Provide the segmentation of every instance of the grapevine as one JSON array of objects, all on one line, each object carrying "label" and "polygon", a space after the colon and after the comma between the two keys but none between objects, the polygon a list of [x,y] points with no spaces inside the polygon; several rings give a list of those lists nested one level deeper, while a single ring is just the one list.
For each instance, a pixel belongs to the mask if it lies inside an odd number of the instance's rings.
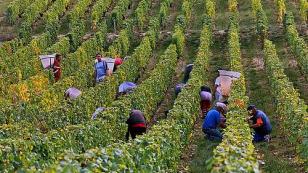
[{"label": "grapevine", "polygon": [[[307,46],[303,33],[307,18],[308,0],[299,0],[292,2],[281,0],[266,2],[259,0],[252,0],[242,3],[236,0],[221,1],[209,0],[157,0],[4,0],[0,8],[7,6],[4,16],[0,18],[0,22],[6,22],[0,28],[6,32],[0,35],[0,172],[170,172],[194,172],[195,167],[194,162],[186,162],[185,156],[191,155],[190,147],[195,147],[192,139],[202,134],[200,126],[195,129],[197,124],[203,121],[200,116],[200,86],[211,86],[212,72],[219,66],[227,67],[231,71],[241,72],[240,78],[232,80],[231,91],[228,101],[227,125],[223,132],[222,141],[209,153],[205,153],[208,160],[201,160],[204,172],[261,172],[260,159],[254,145],[251,126],[247,121],[247,106],[250,98],[245,95],[261,97],[254,86],[265,85],[260,91],[269,90],[271,98],[262,100],[270,105],[268,112],[274,107],[280,126],[275,126],[289,143],[290,149],[286,148],[281,140],[271,140],[286,149],[287,153],[282,153],[282,161],[290,160],[290,170],[299,170],[294,172],[305,172],[308,161],[308,119],[305,88],[302,84],[307,78],[308,69]],[[126,141],[125,136],[128,127],[126,121],[133,109],[137,109],[144,113],[146,121],[146,132],[135,139]],[[97,73],[96,58],[97,52],[108,59],[116,57],[115,62],[116,69],[111,69],[101,82],[96,82],[95,77]],[[60,65],[61,73],[59,81],[52,63],[50,68],[42,68],[41,55],[49,55],[57,53],[62,55]],[[268,38],[285,39],[286,43],[279,42],[279,53],[288,55],[289,51],[294,54],[286,65],[279,59],[274,45]],[[120,93],[120,85],[127,81],[136,83],[137,87],[129,93],[124,94]],[[269,151],[264,158],[266,165],[274,164],[266,169],[276,167],[280,162],[272,162],[267,155],[276,155],[276,151]],[[293,83],[287,77],[299,72],[302,76]],[[75,98],[74,93],[66,93],[71,88],[76,88],[83,93]],[[292,5],[289,9],[298,10],[294,18],[285,5]],[[274,6],[277,15],[267,16]],[[194,159],[198,160],[205,158],[195,154]],[[185,83],[177,85],[183,76]],[[279,27],[269,24],[274,20]],[[286,74],[284,65],[290,66]],[[193,64],[192,72],[186,71]],[[223,25],[215,24],[216,20]],[[182,87],[178,93],[179,85]]]},{"label": "grapevine", "polygon": [[216,2],[213,0],[206,0],[205,2],[206,16],[211,18],[212,22],[214,22],[216,11]]},{"label": "grapevine", "polygon": [[9,5],[7,9],[6,14],[7,21],[11,24],[15,24],[15,20],[16,22],[20,16],[24,13],[25,9],[24,7],[30,6],[35,0],[13,0]]},{"label": "grapevine", "polygon": [[228,112],[227,117],[231,117],[227,121],[227,127],[224,132],[223,140],[217,147],[214,151],[214,155],[211,161],[211,172],[215,173],[222,172],[235,172],[241,170],[244,172],[259,172],[258,162],[254,156],[254,147],[252,143],[252,137],[248,124],[245,119],[246,115],[246,105],[248,101],[246,94],[245,80],[243,67],[241,63],[241,57],[238,26],[232,22],[239,22],[236,20],[231,22],[229,30],[229,54],[231,60],[230,65],[232,71],[237,71],[241,73],[241,77],[236,81],[232,82],[232,88],[231,95],[229,99],[230,104],[228,107]]},{"label": "grapevine", "polygon": [[146,20],[146,15],[150,9],[150,5],[151,1],[149,0],[141,0],[139,3],[138,7],[135,12],[136,19],[138,27],[142,30],[144,27]]},{"label": "grapevine", "polygon": [[283,22],[283,18],[286,12],[286,9],[285,0],[275,0],[277,5],[278,10],[277,19],[278,22],[281,23]]},{"label": "grapevine", "polygon": [[264,49],[266,70],[270,83],[271,87],[271,91],[274,95],[276,100],[276,112],[282,120],[282,126],[285,134],[289,134],[288,139],[291,144],[296,145],[299,153],[302,157],[304,162],[307,162],[307,145],[304,140],[307,134],[304,129],[307,129],[308,124],[307,121],[308,114],[307,113],[307,107],[303,100],[299,99],[299,93],[294,88],[292,84],[284,73],[283,66],[277,54],[275,47],[271,41],[265,39],[265,45]]},{"label": "grapevine", "polygon": [[[117,85],[122,81],[117,81],[118,79],[127,80],[122,77],[128,76],[126,77],[131,78],[131,74],[127,76],[127,74],[133,73],[137,74],[135,76],[139,73],[139,69],[136,69],[136,60],[141,65],[145,66],[144,61],[143,59],[147,57],[147,58],[151,57],[149,53],[143,52],[146,50],[151,50],[151,44],[149,38],[150,37],[146,37],[143,42],[142,44],[143,46],[137,48],[134,55],[126,62],[121,66],[118,73],[119,77],[112,77],[108,79],[104,85],[97,86],[103,88],[107,86],[109,89],[111,85]],[[64,132],[66,132],[62,134],[67,136],[67,135],[70,131],[72,136],[72,140],[76,139],[75,135],[79,135],[78,134],[79,129],[81,132],[89,134],[86,136],[91,136],[98,133],[92,133],[90,129],[88,131],[85,127],[91,127],[89,128],[101,127],[102,130],[107,127],[108,129],[108,126],[104,125],[95,126],[93,122],[89,122],[89,125],[81,126],[77,126],[79,127],[74,131],[70,130],[75,127],[76,129],[76,126],[68,126]],[[85,101],[83,102],[83,100],[90,96],[93,97],[92,91],[93,93],[96,90],[92,90],[88,92],[89,96],[83,96],[83,97],[78,104],[82,107],[83,103],[84,103],[88,105],[85,107],[89,107],[92,103],[89,103],[89,101],[93,100],[95,104],[96,100],[101,100],[101,98],[106,98],[107,95],[103,93],[102,94],[103,97],[97,97],[97,94],[94,100],[89,98]],[[89,138],[90,140],[93,139],[97,139],[97,143],[98,142],[102,143],[101,139],[109,139],[108,137],[106,138],[98,138],[93,136],[93,138]],[[157,33],[151,32],[157,30],[157,28],[154,28],[149,31],[149,34],[156,34]],[[36,144],[36,142],[31,144],[32,145],[38,145],[39,143],[39,139]],[[95,145],[95,143],[91,143],[83,141],[85,142],[83,143],[87,143],[90,145]],[[160,64],[165,66],[170,63],[164,64],[166,63],[162,63]],[[106,90],[98,88],[97,89],[101,91],[106,91]],[[19,150],[24,150],[25,153],[27,153],[25,149],[19,148]],[[21,143],[16,143],[16,146],[20,146]],[[83,145],[79,146],[76,145],[76,147],[84,148],[81,146]],[[174,68],[169,67],[170,70],[174,70]],[[56,117],[52,117],[54,118],[52,119],[57,121]],[[62,150],[51,150],[60,152]],[[174,56],[166,56],[166,57],[170,58]],[[162,70],[157,70],[157,73],[161,71]],[[144,55],[149,54],[149,56],[144,57],[146,56]],[[153,75],[158,77],[161,75]],[[54,133],[50,132],[49,134],[51,135]],[[113,135],[113,137],[117,137],[117,135]],[[79,110],[76,106],[76,111]],[[59,140],[64,140],[61,138],[59,138]],[[54,141],[54,137],[50,137],[53,139]],[[160,26],[158,25],[152,25],[155,26]],[[121,70],[126,70],[122,72],[121,71]],[[172,76],[170,73],[168,75]],[[157,20],[152,20],[155,21],[159,21]],[[108,84],[109,79],[110,83]],[[154,38],[156,37],[152,37],[150,38]],[[170,82],[170,80],[166,81]],[[100,134],[104,134],[106,133],[102,133]],[[82,144],[81,142],[78,144]],[[132,58],[135,57],[137,58]],[[175,59],[176,61],[176,56]],[[162,74],[161,77],[163,76]],[[151,81],[154,82],[156,81]],[[14,134],[17,135],[19,134]]]},{"label": "grapevine", "polygon": [[304,75],[307,77],[308,73],[308,48],[304,39],[300,37],[296,27],[296,25],[294,21],[293,16],[290,12],[286,15],[285,22],[286,34],[287,40],[289,44],[291,47],[292,51],[296,56],[297,59],[299,63],[299,65]]},{"label": "grapevine", "polygon": [[256,28],[257,34],[261,40],[261,42],[263,42],[265,38],[269,37],[268,36],[268,32],[269,28],[268,23],[268,19],[264,10],[262,4],[260,0],[252,0],[252,8],[254,17],[257,24]]},{"label": "grapevine", "polygon": [[92,29],[96,31],[97,27],[98,27],[98,23],[102,22],[102,18],[108,9],[109,5],[110,6],[112,2],[112,0],[98,0],[96,4],[94,6],[92,10],[91,18],[92,22]]},{"label": "grapevine", "polygon": [[[172,172],[176,171],[179,157],[182,149],[188,142],[190,132],[196,118],[199,107],[199,88],[205,82],[208,57],[210,53],[209,48],[211,37],[211,30],[209,25],[205,25],[200,40],[202,41],[199,49],[198,56],[195,63],[195,67],[192,72],[191,78],[188,83],[190,87],[183,90],[179,95],[175,102],[174,106],[169,114],[169,118],[152,127],[150,132],[140,137],[135,142],[124,144],[118,143],[102,148],[97,148],[86,151],[86,153],[78,155],[77,154],[69,153],[64,157],[62,157],[61,165],[59,164],[55,164],[46,170],[67,170],[76,171],[81,170],[80,163],[85,163],[86,156],[92,153],[88,160],[84,166],[91,171],[113,171],[117,172],[142,170],[152,172]],[[108,158],[107,162],[98,165],[92,166],[92,164],[104,157]],[[138,159],[138,165],[134,160]],[[145,148],[145,150],[141,150],[138,148]],[[175,49],[175,45],[172,45],[173,49]],[[118,157],[108,157],[116,155]],[[112,162],[112,166],[107,164]],[[153,153],[161,153],[158,155]]]},{"label": "grapevine", "polygon": [[306,0],[299,0],[300,4],[300,16],[302,20],[303,23],[306,23],[307,22],[308,10],[308,1]]}]

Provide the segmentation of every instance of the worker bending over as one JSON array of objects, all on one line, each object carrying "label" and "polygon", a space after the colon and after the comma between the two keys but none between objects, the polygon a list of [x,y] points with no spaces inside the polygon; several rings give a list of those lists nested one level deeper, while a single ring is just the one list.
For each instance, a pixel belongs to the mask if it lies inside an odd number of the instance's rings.
[{"label": "worker bending over", "polygon": [[132,110],[128,119],[126,122],[128,125],[128,130],[126,134],[126,140],[129,140],[129,135],[131,135],[131,138],[134,139],[136,138],[136,135],[141,135],[145,133],[146,131],[146,120],[143,114],[140,110]]},{"label": "worker bending over", "polygon": [[253,128],[255,132],[253,137],[253,141],[255,142],[259,142],[264,141],[269,142],[270,138],[269,134],[271,133],[272,129],[272,127],[269,119],[266,114],[262,111],[257,109],[255,105],[250,105],[247,109],[249,116],[247,119],[249,121],[250,127],[251,128]]},{"label": "worker bending over", "polygon": [[73,100],[78,99],[76,98],[80,96],[82,92],[76,88],[74,87],[72,87],[67,90],[66,91],[64,95],[65,100],[69,100],[67,99]]},{"label": "worker bending over", "polygon": [[203,131],[208,139],[211,140],[216,140],[221,141],[222,139],[222,135],[219,129],[220,128],[224,128],[227,126],[225,125],[226,119],[224,115],[227,113],[227,107],[224,103],[218,102],[217,101],[215,108],[211,109],[207,114],[204,120],[202,128],[203,128]]},{"label": "worker bending over", "polygon": [[122,83],[119,87],[118,92],[116,96],[116,98],[117,98],[124,95],[132,93],[137,86],[135,83],[131,82],[128,82],[126,81]]},{"label": "worker bending over", "polygon": [[210,88],[206,86],[202,86],[201,88],[200,95],[200,104],[202,115],[205,116],[209,110],[211,106],[212,98],[211,90]]},{"label": "worker bending over", "polygon": [[190,74],[193,69],[194,64],[188,64],[185,68],[183,82],[185,85],[188,81],[190,76]]},{"label": "worker bending over", "polygon": [[189,79],[190,74],[193,69],[194,64],[193,66],[193,64],[189,64],[185,67],[184,76],[182,83],[177,84],[175,88],[175,95],[178,96],[178,95],[187,85],[187,83]]}]

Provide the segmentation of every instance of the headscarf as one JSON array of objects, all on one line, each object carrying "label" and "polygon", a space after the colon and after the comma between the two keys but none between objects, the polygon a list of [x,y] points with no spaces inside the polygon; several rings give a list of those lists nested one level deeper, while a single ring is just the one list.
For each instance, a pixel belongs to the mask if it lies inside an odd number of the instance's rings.
[{"label": "headscarf", "polygon": [[223,103],[221,102],[217,102],[216,105],[216,107],[219,107],[223,109],[223,110],[225,114],[228,110],[227,106]]}]

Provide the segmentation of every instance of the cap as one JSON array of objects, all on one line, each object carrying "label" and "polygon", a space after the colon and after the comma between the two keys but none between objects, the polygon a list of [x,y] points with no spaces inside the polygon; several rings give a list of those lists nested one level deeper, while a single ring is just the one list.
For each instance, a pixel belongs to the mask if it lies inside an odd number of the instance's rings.
[{"label": "cap", "polygon": [[227,106],[223,103],[221,102],[217,102],[216,105],[216,107],[219,107],[223,109],[225,113],[226,112],[228,111],[228,110]]},{"label": "cap", "polygon": [[248,111],[253,109],[257,107],[254,105],[249,105],[247,109]]}]

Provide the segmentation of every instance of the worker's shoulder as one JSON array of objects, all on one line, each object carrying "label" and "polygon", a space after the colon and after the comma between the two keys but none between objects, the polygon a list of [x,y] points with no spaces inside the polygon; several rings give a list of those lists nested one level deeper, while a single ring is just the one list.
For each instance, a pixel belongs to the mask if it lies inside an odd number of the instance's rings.
[{"label": "worker's shoulder", "polygon": [[258,109],[257,112],[257,114],[264,114],[265,116],[265,113],[263,111]]},{"label": "worker's shoulder", "polygon": [[214,108],[212,109],[208,112],[208,115],[214,115],[218,114],[219,115],[220,114],[219,111],[218,111]]}]

